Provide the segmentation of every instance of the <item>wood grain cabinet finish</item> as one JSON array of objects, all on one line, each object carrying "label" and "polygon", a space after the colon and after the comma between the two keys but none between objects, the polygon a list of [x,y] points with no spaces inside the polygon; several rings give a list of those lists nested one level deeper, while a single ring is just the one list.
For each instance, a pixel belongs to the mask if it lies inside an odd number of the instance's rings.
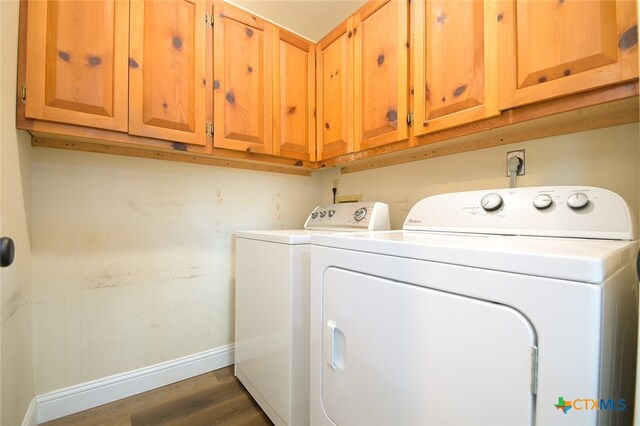
[{"label": "wood grain cabinet finish", "polygon": [[353,19],[350,18],[318,42],[316,49],[316,89],[318,94],[316,115],[317,127],[317,159],[321,160],[352,152],[354,148],[353,127],[353,82],[354,78],[353,65]]},{"label": "wood grain cabinet finish", "polygon": [[130,81],[130,114],[129,133],[135,135],[169,140],[179,143],[198,145],[206,145],[206,121],[205,26],[204,19],[206,8],[203,1],[178,0],[154,1],[150,0],[131,0],[129,77]]},{"label": "wood grain cabinet finish", "polygon": [[274,56],[273,60],[274,68],[273,102],[274,120],[274,155],[308,161],[315,161],[315,45],[282,29],[275,28]]},{"label": "wood grain cabinet finish", "polygon": [[224,3],[215,2],[214,7],[214,58],[213,73],[214,123],[215,127],[214,148],[223,148],[253,153],[272,154],[273,149],[272,145],[272,87],[274,26],[244,11]]},{"label": "wood grain cabinet finish", "polygon": [[355,149],[359,150],[371,148],[407,139],[408,135],[407,114],[408,76],[408,3],[404,1],[370,1],[354,15],[354,123]]},{"label": "wood grain cabinet finish", "polygon": [[42,0],[28,2],[28,23],[26,41],[26,84],[25,117],[127,132],[127,103],[128,93],[127,74],[129,5],[127,1],[113,0],[72,2],[67,0]]},{"label": "wood grain cabinet finish", "polygon": [[443,129],[469,123],[499,114],[497,86],[497,28],[495,0],[450,1],[446,0],[415,0],[412,5],[412,13],[414,42],[412,46],[413,69],[412,106],[415,121],[413,133],[417,136]]},{"label": "wood grain cabinet finish", "polygon": [[500,107],[503,109],[580,92],[637,78],[638,70],[637,0],[565,0],[543,1],[521,0],[500,0],[496,18],[499,25],[501,77]]}]

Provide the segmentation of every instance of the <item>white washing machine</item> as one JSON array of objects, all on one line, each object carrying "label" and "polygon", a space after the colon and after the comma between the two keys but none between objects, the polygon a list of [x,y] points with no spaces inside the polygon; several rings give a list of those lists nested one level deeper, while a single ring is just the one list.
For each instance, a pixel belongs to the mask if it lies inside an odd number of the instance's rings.
[{"label": "white washing machine", "polygon": [[311,425],[628,425],[633,419],[638,302],[637,243],[633,217],[623,199],[608,190],[586,187],[538,187],[445,194],[423,199],[410,210],[402,231],[312,237],[311,264],[311,340],[310,413]]},{"label": "white washing machine", "polygon": [[312,234],[389,229],[389,205],[377,202],[361,202],[316,207],[309,216],[303,230],[238,231],[236,241],[235,374],[275,425],[307,425],[309,420],[309,272],[310,239]]}]

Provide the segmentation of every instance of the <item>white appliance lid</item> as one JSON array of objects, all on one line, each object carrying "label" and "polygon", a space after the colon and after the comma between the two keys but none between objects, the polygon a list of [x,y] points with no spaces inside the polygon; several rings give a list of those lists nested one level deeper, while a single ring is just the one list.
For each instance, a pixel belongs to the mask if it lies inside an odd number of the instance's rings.
[{"label": "white appliance lid", "polygon": [[416,231],[380,231],[367,233],[354,233],[347,235],[322,235],[312,236],[312,244],[320,246],[428,261],[550,278],[598,284],[623,265],[635,258],[638,252],[638,242],[588,239],[577,239],[523,236],[513,236],[478,234],[462,234]]},{"label": "white appliance lid", "polygon": [[306,244],[310,244],[312,235],[319,235],[340,234],[343,232],[322,230],[297,230],[252,230],[238,231],[236,234],[237,238],[241,238],[292,245]]},{"label": "white appliance lid", "polygon": [[311,231],[303,230],[254,230],[238,231],[236,234],[237,238],[242,238],[270,242],[294,245],[299,244],[310,244],[311,240]]}]

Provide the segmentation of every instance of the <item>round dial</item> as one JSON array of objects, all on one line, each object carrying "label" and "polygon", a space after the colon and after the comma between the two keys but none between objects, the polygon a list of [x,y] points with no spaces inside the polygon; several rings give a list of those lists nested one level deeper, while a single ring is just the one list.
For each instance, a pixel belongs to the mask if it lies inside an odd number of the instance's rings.
[{"label": "round dial", "polygon": [[486,211],[494,211],[498,209],[502,206],[503,202],[502,198],[499,194],[495,193],[490,193],[484,196],[483,196],[481,200],[481,204],[482,208]]},{"label": "round dial", "polygon": [[536,209],[541,210],[547,209],[548,208],[552,205],[553,201],[551,197],[547,194],[539,194],[534,198],[533,203]]},{"label": "round dial", "polygon": [[577,192],[572,194],[568,197],[567,202],[570,208],[574,209],[574,210],[583,208],[590,202],[588,197],[585,193]]},{"label": "round dial", "polygon": [[366,217],[367,213],[367,209],[365,208],[360,208],[356,210],[354,214],[354,218],[356,221],[360,221]]}]

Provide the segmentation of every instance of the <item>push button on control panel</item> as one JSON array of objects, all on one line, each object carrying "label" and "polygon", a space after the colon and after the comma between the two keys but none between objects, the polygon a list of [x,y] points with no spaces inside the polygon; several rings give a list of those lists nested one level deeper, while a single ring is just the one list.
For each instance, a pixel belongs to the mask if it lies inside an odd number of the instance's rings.
[{"label": "push button on control panel", "polygon": [[354,218],[356,221],[360,221],[366,217],[367,213],[367,209],[365,208],[360,208],[356,210],[354,214]]}]

